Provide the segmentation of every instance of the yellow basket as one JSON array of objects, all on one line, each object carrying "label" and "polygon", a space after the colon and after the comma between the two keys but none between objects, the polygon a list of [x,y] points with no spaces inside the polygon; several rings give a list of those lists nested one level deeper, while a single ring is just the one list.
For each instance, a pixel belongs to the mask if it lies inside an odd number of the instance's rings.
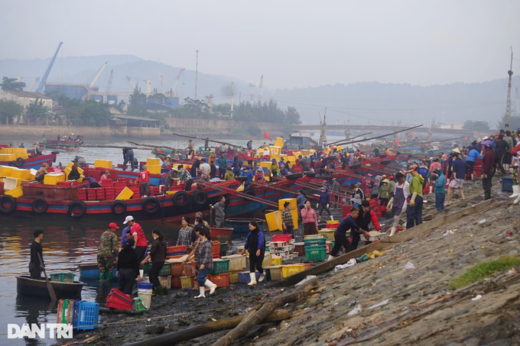
[{"label": "yellow basket", "polygon": [[161,166],[159,165],[149,165],[148,167],[147,165],[147,169],[150,174],[161,174]]},{"label": "yellow basket", "polygon": [[181,288],[183,289],[192,288],[194,284],[193,282],[194,278],[193,276],[182,276],[180,277],[181,283]]},{"label": "yellow basket", "polygon": [[282,264],[282,258],[278,256],[272,256],[271,259],[271,265],[274,266],[281,266]]},{"label": "yellow basket", "polygon": [[270,273],[270,277],[272,281],[280,280],[284,277],[283,274],[283,267],[281,266],[271,266],[264,269],[269,269]]},{"label": "yellow basket", "polygon": [[147,165],[149,169],[149,166],[160,166],[161,164],[161,162],[159,158],[147,158]]},{"label": "yellow basket", "polygon": [[323,235],[325,235],[327,237],[328,241],[333,241],[335,240],[334,235],[335,229],[321,229],[323,230],[318,230],[318,234]]},{"label": "yellow basket", "polygon": [[246,266],[246,256],[237,254],[238,255],[223,256],[222,259],[230,260],[229,265],[229,270],[232,271],[242,271]]},{"label": "yellow basket", "polygon": [[284,278],[288,277],[297,273],[301,272],[305,270],[305,266],[302,264],[295,264],[293,265],[284,265],[282,268],[282,273]]},{"label": "yellow basket", "polygon": [[111,169],[113,168],[111,160],[95,160],[94,164],[95,168],[104,168]]},{"label": "yellow basket", "polygon": [[269,252],[265,252],[264,259],[262,265],[262,267],[266,267],[271,266],[272,260],[271,254]]},{"label": "yellow basket", "polygon": [[330,225],[334,225],[339,224],[339,220],[328,220],[330,221],[326,221],[326,224]]},{"label": "yellow basket", "polygon": [[239,273],[243,270],[233,271],[230,270],[229,273],[229,280],[231,284],[234,284],[239,283]]},{"label": "yellow basket", "polygon": [[23,191],[22,186],[19,186],[15,188],[5,192],[5,195],[9,195],[15,198],[18,198],[23,196]]}]

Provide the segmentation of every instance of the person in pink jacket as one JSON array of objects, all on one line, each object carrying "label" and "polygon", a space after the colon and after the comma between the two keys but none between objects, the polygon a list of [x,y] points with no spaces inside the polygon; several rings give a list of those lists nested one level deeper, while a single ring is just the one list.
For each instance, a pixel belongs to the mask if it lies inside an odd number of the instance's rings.
[{"label": "person in pink jacket", "polygon": [[301,211],[302,220],[304,227],[304,235],[310,235],[317,234],[318,225],[317,216],[315,210],[311,208],[311,204],[309,200],[307,200],[305,204],[305,206]]}]

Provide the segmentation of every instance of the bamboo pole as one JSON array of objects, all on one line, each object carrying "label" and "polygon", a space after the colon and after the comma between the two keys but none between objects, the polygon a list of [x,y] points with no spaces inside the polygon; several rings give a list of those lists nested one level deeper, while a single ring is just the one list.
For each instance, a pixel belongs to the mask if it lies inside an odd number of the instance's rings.
[{"label": "bamboo pole", "polygon": [[328,143],[329,147],[331,145],[335,145],[336,143],[340,143],[340,142],[352,140],[360,137],[368,135],[374,133],[372,132],[368,132],[370,133],[365,133],[357,136],[346,139],[339,140],[331,143]]},{"label": "bamboo pole", "polygon": [[237,147],[237,145],[232,144],[225,142],[220,141],[212,140],[208,138],[201,138],[197,136],[189,136],[183,135],[176,133],[172,132],[172,134],[177,136],[182,137],[194,139],[206,141],[211,142],[228,145],[233,147]]},{"label": "bamboo pole", "polygon": [[[239,325],[241,323],[245,316],[238,316],[228,319],[212,322],[174,332],[140,341],[129,344],[126,346],[164,346],[176,344],[185,341],[223,330],[232,329]],[[275,310],[261,323],[278,322],[290,318],[290,313],[286,310]]]},{"label": "bamboo pole", "polygon": [[[341,143],[342,146],[345,145],[362,142],[375,139],[386,137],[388,136],[402,132],[409,131],[409,130],[423,126],[423,124],[421,124],[419,125],[401,130],[391,133],[379,136],[373,137],[369,139],[365,139],[354,141],[347,143]],[[347,141],[349,141],[349,139],[344,140]],[[337,143],[336,145],[338,145]]]}]

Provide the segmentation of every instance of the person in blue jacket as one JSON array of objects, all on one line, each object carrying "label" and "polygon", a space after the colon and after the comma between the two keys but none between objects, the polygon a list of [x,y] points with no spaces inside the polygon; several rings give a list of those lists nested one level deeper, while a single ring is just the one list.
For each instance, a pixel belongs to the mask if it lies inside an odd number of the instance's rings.
[{"label": "person in blue jacket", "polygon": [[445,193],[446,193],[445,189],[446,183],[446,178],[444,174],[440,168],[438,168],[433,172],[437,175],[437,179],[435,181],[434,194],[435,192],[435,205],[437,210],[439,211],[444,210]]},{"label": "person in blue jacket", "polygon": [[298,190],[297,193],[296,202],[297,200],[298,218],[300,224],[301,222],[301,210],[305,207],[305,203],[307,199],[306,197],[301,190]]},{"label": "person in blue jacket", "polygon": [[476,158],[482,160],[482,157],[477,149],[473,148],[471,148],[466,159],[466,163],[471,167],[471,177],[473,181],[474,179],[474,171],[473,166],[474,168]]},{"label": "person in blue jacket", "polygon": [[246,176],[245,187],[246,187],[250,184],[254,177],[254,175],[247,165],[245,168],[244,166],[244,176]]},{"label": "person in blue jacket", "polygon": [[322,187],[321,189],[322,191],[317,205],[318,211],[319,216],[321,217],[323,213],[324,209],[328,214],[330,218],[331,214],[331,213],[329,209],[330,199],[330,195],[326,187]]},{"label": "person in blue jacket", "polygon": [[463,191],[463,185],[466,174],[468,168],[472,169],[468,164],[459,157],[457,152],[452,152],[451,155],[452,162],[451,169],[451,179],[448,188],[447,202],[445,206],[449,206],[451,204],[451,200],[452,190],[455,189],[460,190],[462,200],[466,200]]},{"label": "person in blue jacket", "polygon": [[364,234],[367,239],[370,237],[367,231],[360,228],[357,224],[355,220],[359,215],[359,209],[354,206],[351,210],[349,215],[341,221],[334,233],[335,240],[335,244],[329,256],[328,260],[332,260],[337,255],[342,245],[347,253],[351,251],[355,250],[345,234],[349,229],[351,233],[355,232],[360,234]]},{"label": "person in blue jacket", "polygon": [[249,251],[250,275],[250,281],[249,286],[256,285],[256,269],[260,274],[258,282],[262,282],[265,278],[266,274],[262,268],[262,264],[264,259],[265,251],[265,239],[264,235],[256,221],[250,221],[249,228],[250,232],[248,233],[246,242],[242,251],[242,255],[244,255],[246,249]]}]

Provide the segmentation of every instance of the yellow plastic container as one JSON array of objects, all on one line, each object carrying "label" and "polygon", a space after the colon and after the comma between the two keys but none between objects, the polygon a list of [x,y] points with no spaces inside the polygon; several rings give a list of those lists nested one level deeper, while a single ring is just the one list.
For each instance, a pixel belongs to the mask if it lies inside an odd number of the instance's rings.
[{"label": "yellow plastic container", "polygon": [[0,166],[0,176],[3,177],[9,177],[13,168],[14,167],[6,166]]},{"label": "yellow plastic container", "polygon": [[0,161],[3,162],[9,162],[15,160],[17,158],[15,154],[11,153],[3,153],[1,154],[0,155]]},{"label": "yellow plastic container", "polygon": [[333,241],[335,240],[334,235],[335,229],[320,229],[322,230],[318,230],[318,234],[325,235],[327,237],[328,241]]},{"label": "yellow plastic container", "polygon": [[44,176],[44,184],[47,185],[57,185],[58,182],[64,182],[66,179],[66,177],[64,173],[49,173]]},{"label": "yellow plastic container", "polygon": [[270,156],[279,156],[281,153],[281,147],[277,146],[270,146]]},{"label": "yellow plastic container", "polygon": [[182,276],[180,277],[181,283],[181,288],[183,289],[192,288],[194,285],[194,277],[192,276]]},{"label": "yellow plastic container", "polygon": [[281,266],[282,264],[282,258],[278,256],[273,256],[275,255],[271,256],[271,265],[274,266]]},{"label": "yellow plastic container", "polygon": [[273,212],[265,214],[266,220],[268,224],[268,227],[269,231],[275,231],[280,230],[281,224],[280,226],[279,220],[280,222],[280,212],[278,211],[274,211],[276,212]]},{"label": "yellow plastic container", "polygon": [[147,165],[147,169],[150,174],[161,174],[161,166],[159,165]]},{"label": "yellow plastic container", "polygon": [[11,171],[10,176],[14,178],[19,178],[23,180],[30,180],[30,175],[31,177],[30,171],[25,169],[13,168]]},{"label": "yellow plastic container", "polygon": [[111,169],[113,168],[111,160],[95,160],[95,165],[94,163],[95,168],[104,168]]},{"label": "yellow plastic container", "polygon": [[257,167],[260,167],[265,168],[263,167],[270,169],[272,162],[268,161],[257,162]]},{"label": "yellow plastic container", "polygon": [[9,195],[15,198],[19,198],[19,197],[23,196],[23,191],[22,186],[19,186],[17,187],[6,192],[5,191],[5,195]]},{"label": "yellow plastic container", "polygon": [[160,166],[161,164],[161,162],[159,158],[147,158],[147,165],[149,169],[150,167],[151,166]]},{"label": "yellow plastic container", "polygon": [[13,149],[13,153],[18,154],[27,154],[27,149],[25,148],[11,148]]},{"label": "yellow plastic container", "polygon": [[284,278],[295,274],[301,272],[305,270],[305,266],[302,264],[296,264],[292,265],[284,265],[282,268],[282,273]]},{"label": "yellow plastic container", "polygon": [[3,148],[1,149],[0,150],[0,154],[10,154],[14,153],[13,149],[15,148]]},{"label": "yellow plastic container", "polygon": [[6,177],[3,179],[4,185],[4,190],[7,191],[15,188],[21,186],[22,180],[23,179],[18,178]]},{"label": "yellow plastic container", "polygon": [[270,266],[271,266],[272,260],[272,258],[270,252],[265,252],[264,257],[264,259],[262,265],[263,268]]},{"label": "yellow plastic container", "polygon": [[329,220],[325,222],[327,223],[325,224],[330,225],[336,225],[340,223],[339,220]]},{"label": "yellow plastic container", "polygon": [[133,191],[131,190],[127,187],[125,187],[117,197],[116,200],[126,200],[130,199],[133,195]]},{"label": "yellow plastic container", "polygon": [[235,271],[230,270],[229,273],[229,280],[231,284],[234,284],[239,283],[239,273],[243,270]]},{"label": "yellow plastic container", "polygon": [[280,199],[279,202],[279,210],[283,210],[285,202],[289,202],[290,204],[291,210],[296,210],[297,208],[297,202],[296,198],[288,198],[286,199]]}]

